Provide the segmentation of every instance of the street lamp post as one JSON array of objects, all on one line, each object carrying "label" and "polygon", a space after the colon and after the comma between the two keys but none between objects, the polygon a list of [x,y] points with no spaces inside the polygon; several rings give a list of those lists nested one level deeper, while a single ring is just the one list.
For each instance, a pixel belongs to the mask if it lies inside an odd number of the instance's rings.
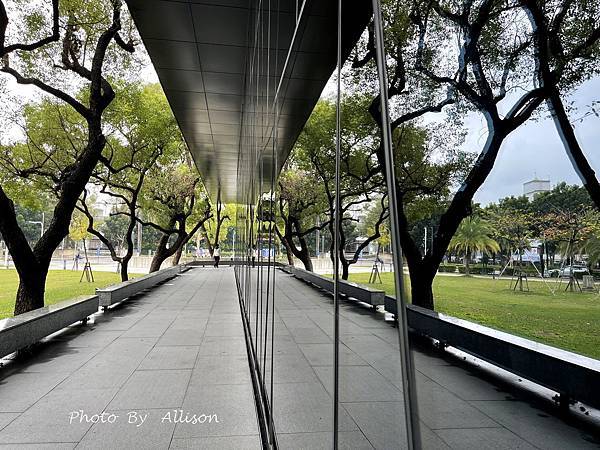
[{"label": "street lamp post", "polygon": [[40,237],[42,237],[44,233],[44,226],[45,218],[45,214],[46,213],[42,212],[42,220],[40,221],[27,221],[27,223],[38,224],[42,227],[41,228]]}]

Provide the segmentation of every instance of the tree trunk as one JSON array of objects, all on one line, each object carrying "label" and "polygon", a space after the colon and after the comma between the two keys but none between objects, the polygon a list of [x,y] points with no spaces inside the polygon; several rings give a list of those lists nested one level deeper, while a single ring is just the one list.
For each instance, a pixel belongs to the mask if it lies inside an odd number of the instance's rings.
[{"label": "tree trunk", "polygon": [[340,260],[342,269],[342,273],[341,278],[344,280],[348,280],[349,276],[349,268],[350,264],[349,263],[345,258],[341,258]]},{"label": "tree trunk", "polygon": [[288,264],[292,266],[294,265],[293,254],[291,249],[287,241],[283,240],[281,241],[285,247],[287,259],[288,260]]},{"label": "tree trunk", "polygon": [[289,265],[294,266],[293,251],[291,247],[291,245],[287,238],[287,237],[282,234],[277,226],[274,227],[276,234],[277,235],[280,241],[284,246],[286,250],[286,254],[288,262]]},{"label": "tree trunk", "polygon": [[471,252],[469,251],[467,251],[465,257],[465,275],[468,276],[470,275],[470,256]]},{"label": "tree trunk", "polygon": [[163,234],[159,241],[157,248],[150,265],[149,273],[155,272],[159,270],[163,262],[170,256],[168,252],[167,244],[171,235]]},{"label": "tree trunk", "polygon": [[24,276],[20,276],[19,286],[18,287],[14,312],[14,316],[36,309],[44,307],[44,300],[45,286],[47,275],[47,269],[42,271],[34,270]]},{"label": "tree trunk", "polygon": [[597,179],[594,171],[588,161],[577,139],[572,126],[561,99],[560,94],[557,88],[553,88],[547,103],[553,117],[555,126],[570,160],[575,170],[589,194],[598,209],[600,209],[600,184]]},{"label": "tree trunk", "polygon": [[185,246],[186,245],[183,245],[179,247],[173,256],[172,261],[172,265],[174,266],[179,264],[180,260],[182,255],[183,249]]},{"label": "tree trunk", "polygon": [[120,271],[121,281],[128,281],[129,277],[128,276],[128,264],[130,260],[130,258],[122,258],[120,262]]},{"label": "tree trunk", "polygon": [[419,267],[414,270],[409,266],[410,279],[411,283],[411,296],[412,304],[425,308],[433,310],[434,306],[433,290],[432,288],[434,276],[431,276],[430,273]]},{"label": "tree trunk", "polygon": [[300,244],[300,249],[297,249],[293,243],[292,244],[296,251],[294,251],[295,256],[299,258],[305,267],[306,270],[312,272],[314,271],[312,261],[310,256],[309,249],[304,236],[300,236],[298,239]]},{"label": "tree trunk", "polygon": [[305,268],[305,270],[312,272],[314,271],[312,261],[308,252],[308,248],[304,248],[299,251],[295,252],[294,252],[298,258],[303,264]]},{"label": "tree trunk", "polygon": [[210,256],[213,257],[214,249],[212,244],[209,238],[208,233],[204,225],[202,225],[200,229],[201,229],[201,232],[206,241]]}]

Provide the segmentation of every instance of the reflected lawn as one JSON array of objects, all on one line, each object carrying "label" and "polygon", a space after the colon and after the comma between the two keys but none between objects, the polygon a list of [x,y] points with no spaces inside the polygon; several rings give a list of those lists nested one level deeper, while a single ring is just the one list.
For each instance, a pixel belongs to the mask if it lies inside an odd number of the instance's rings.
[{"label": "reflected lawn", "polygon": [[[50,270],[47,278],[45,300],[47,305],[82,295],[89,295],[94,294],[96,288],[104,287],[110,285],[115,284],[120,282],[120,276],[113,272],[105,272],[93,271],[95,283],[89,283],[84,280],[80,284],[81,271],[61,270]],[[13,316],[15,298],[18,285],[18,276],[16,270],[12,269],[0,269],[0,319]],[[130,277],[141,276],[137,274],[130,274]]]}]

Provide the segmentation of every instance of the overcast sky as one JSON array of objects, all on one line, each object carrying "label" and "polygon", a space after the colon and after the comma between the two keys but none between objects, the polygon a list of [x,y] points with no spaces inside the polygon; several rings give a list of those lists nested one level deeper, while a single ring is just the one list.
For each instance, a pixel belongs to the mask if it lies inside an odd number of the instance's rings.
[{"label": "overcast sky", "polygon": [[[475,196],[476,201],[486,204],[506,196],[523,194],[523,182],[533,179],[535,174],[538,178],[549,179],[553,185],[563,181],[572,184],[581,184],[565,152],[551,119],[527,122],[507,138],[502,147],[496,163],[490,175]],[[590,115],[581,122],[575,123],[576,134],[593,168],[600,171],[600,153],[598,147],[600,140],[600,118]],[[578,108],[577,112],[571,112],[571,119],[577,119],[590,109],[585,106],[600,99],[600,78],[596,78],[584,83],[570,98]],[[474,118],[468,122],[470,133],[466,145],[468,149],[479,149],[485,140],[485,134],[480,138],[486,124],[478,118]]]}]

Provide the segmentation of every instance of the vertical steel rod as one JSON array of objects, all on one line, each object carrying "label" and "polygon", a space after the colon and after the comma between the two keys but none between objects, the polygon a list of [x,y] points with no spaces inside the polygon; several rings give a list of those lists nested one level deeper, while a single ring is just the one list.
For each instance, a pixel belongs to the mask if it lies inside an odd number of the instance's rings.
[{"label": "vertical steel rod", "polygon": [[397,306],[397,316],[403,386],[403,391],[408,449],[421,449],[419,419],[416,392],[414,366],[409,345],[404,281],[403,276],[403,260],[399,234],[399,224],[397,210],[397,200],[394,159],[392,144],[392,137],[389,118],[388,91],[388,80],[384,42],[380,0],[372,0],[376,47],[376,57],[379,81],[380,95],[380,106],[382,130],[382,138],[385,156],[385,173],[387,185],[391,227],[392,245]]},{"label": "vertical steel rod", "polygon": [[338,0],[337,29],[337,84],[336,107],[336,144],[335,167],[335,211],[334,250],[334,363],[334,368],[333,372],[334,382],[333,409],[333,449],[337,450],[339,442],[338,430],[339,426],[339,249],[339,234],[341,219],[340,177],[341,157],[341,68],[342,64],[341,43],[342,17],[342,0]]}]

